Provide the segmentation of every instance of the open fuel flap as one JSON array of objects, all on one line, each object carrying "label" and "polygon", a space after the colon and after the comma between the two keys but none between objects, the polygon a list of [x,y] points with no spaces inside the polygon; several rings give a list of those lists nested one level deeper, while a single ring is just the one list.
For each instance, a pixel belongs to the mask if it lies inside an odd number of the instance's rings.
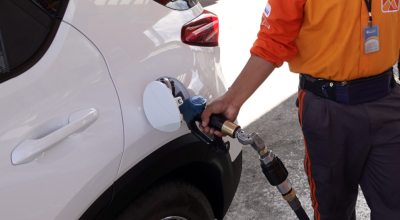
[{"label": "open fuel flap", "polygon": [[[189,94],[182,85],[178,85],[178,89],[175,85],[177,80],[174,80],[170,78],[161,78],[157,80],[150,83],[146,88],[144,92],[143,98],[143,102],[144,110],[146,116],[151,125],[156,129],[165,132],[174,132],[178,130],[181,126],[183,118],[178,107],[183,104],[184,97],[189,95]],[[176,96],[175,94],[178,90],[178,94]]]},{"label": "open fuel flap", "polygon": [[230,142],[224,142],[222,138],[217,136],[212,137],[205,134],[199,129],[197,123],[201,123],[201,115],[206,106],[206,100],[204,97],[197,95],[190,97],[189,93],[184,85],[179,81],[172,78],[161,78],[156,81],[150,83],[145,90],[143,99],[144,111],[148,120],[152,126],[158,130],[166,132],[173,132],[178,130],[184,120],[192,134],[199,138],[204,143],[218,154],[222,156],[228,153],[230,148]]}]

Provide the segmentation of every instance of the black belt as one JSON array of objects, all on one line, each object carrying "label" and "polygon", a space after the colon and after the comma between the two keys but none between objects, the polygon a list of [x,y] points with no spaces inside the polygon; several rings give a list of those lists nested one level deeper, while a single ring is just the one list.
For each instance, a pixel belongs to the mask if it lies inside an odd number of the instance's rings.
[{"label": "black belt", "polygon": [[390,94],[391,88],[395,85],[395,81],[393,77],[393,67],[383,73],[375,76],[367,77],[349,81],[340,82],[314,78],[308,75],[304,74],[300,74],[300,81],[299,88],[309,91],[316,95],[342,103],[349,104],[357,104],[366,102],[378,99]]}]

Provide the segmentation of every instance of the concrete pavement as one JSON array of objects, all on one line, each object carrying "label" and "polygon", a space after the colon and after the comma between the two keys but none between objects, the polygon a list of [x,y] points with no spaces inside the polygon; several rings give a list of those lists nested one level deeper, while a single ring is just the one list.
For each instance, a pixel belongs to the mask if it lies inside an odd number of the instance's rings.
[{"label": "concrete pavement", "polygon": [[[268,147],[274,151],[284,162],[290,174],[290,179],[299,196],[301,203],[311,217],[313,212],[310,200],[310,192],[303,166],[304,150],[304,143],[297,116],[297,109],[295,105],[298,79],[298,75],[290,72],[285,63],[284,66],[278,69],[270,76],[245,104],[242,108],[238,118],[239,122],[248,131],[257,131],[265,141]],[[263,11],[268,0],[200,0],[206,9],[217,14],[220,20],[220,39],[222,70],[229,87],[239,74],[250,56],[249,50],[257,36]],[[260,169],[256,153],[246,146],[243,150],[243,170],[240,184],[234,199],[226,216],[226,220],[258,219],[273,220],[296,219],[289,206],[281,197],[276,189],[268,184]],[[361,192],[357,204],[357,219],[369,219],[369,210]]]}]

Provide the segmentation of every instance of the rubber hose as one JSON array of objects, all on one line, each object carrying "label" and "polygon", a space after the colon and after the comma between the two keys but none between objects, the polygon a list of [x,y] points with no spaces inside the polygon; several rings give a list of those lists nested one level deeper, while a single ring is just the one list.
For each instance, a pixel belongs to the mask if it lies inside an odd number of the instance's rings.
[{"label": "rubber hose", "polygon": [[310,220],[308,216],[304,210],[303,207],[300,207],[300,208],[294,211],[299,220]]}]

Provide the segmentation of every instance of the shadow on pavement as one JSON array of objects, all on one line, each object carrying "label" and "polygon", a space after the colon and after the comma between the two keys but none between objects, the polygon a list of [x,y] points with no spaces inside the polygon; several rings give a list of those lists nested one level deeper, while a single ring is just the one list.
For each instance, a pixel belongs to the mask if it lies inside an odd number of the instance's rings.
[{"label": "shadow on pavement", "polygon": [[217,3],[217,0],[199,0],[199,1],[203,7],[206,7]]}]

